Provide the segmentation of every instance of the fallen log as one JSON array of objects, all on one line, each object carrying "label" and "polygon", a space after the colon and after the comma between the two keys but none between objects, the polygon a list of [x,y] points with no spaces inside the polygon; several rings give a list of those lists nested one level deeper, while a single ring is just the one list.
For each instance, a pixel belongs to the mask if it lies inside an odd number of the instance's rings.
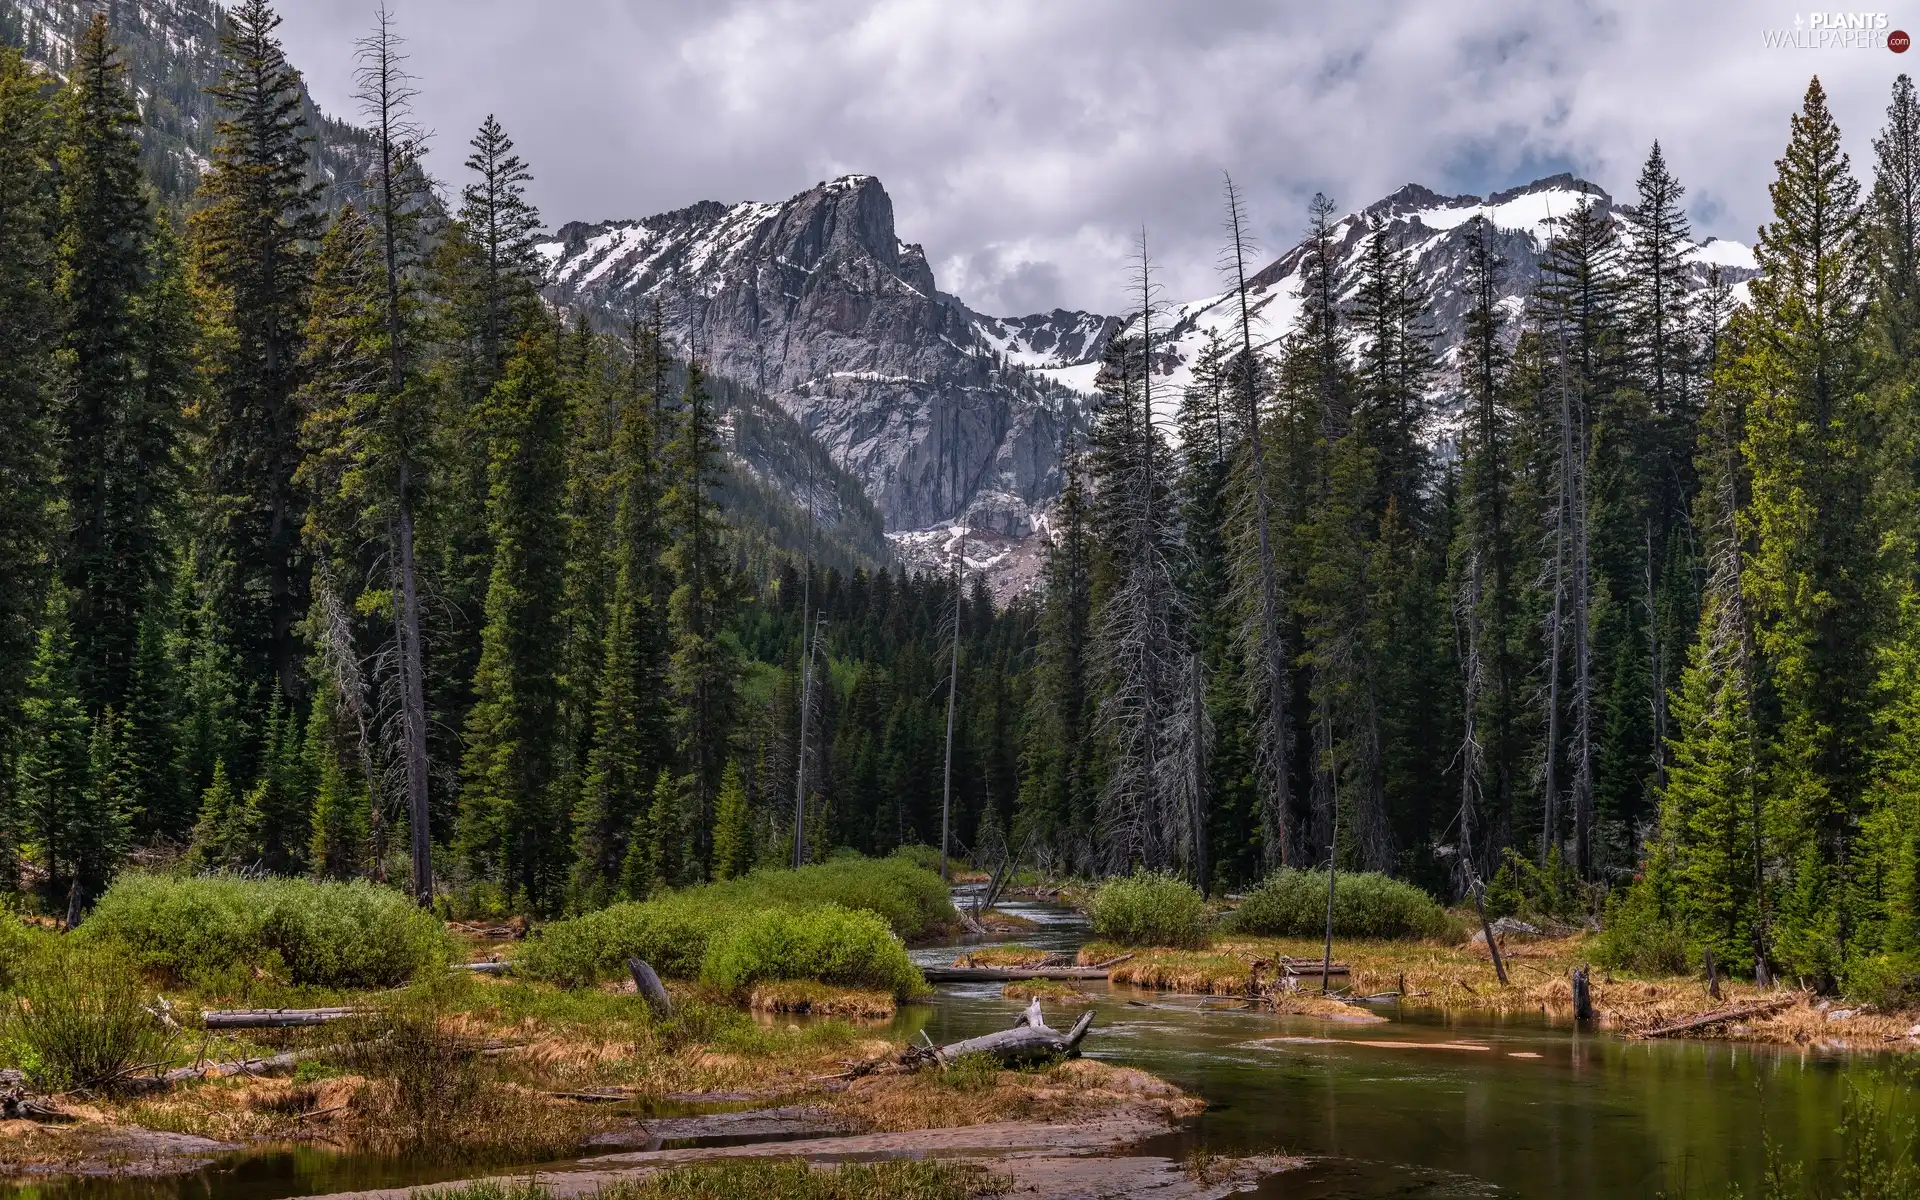
[{"label": "fallen log", "polygon": [[210,1029],[275,1028],[311,1026],[366,1015],[367,1009],[355,1007],[336,1007],[332,1008],[297,1009],[220,1010],[210,1010],[202,1013],[203,1027]]},{"label": "fallen log", "polygon": [[1070,1030],[1064,1033],[1044,1025],[1022,1024],[1014,1028],[933,1048],[931,1057],[943,1067],[968,1054],[986,1054],[996,1059],[1003,1066],[1016,1066],[1061,1056],[1078,1057],[1078,1047],[1092,1024],[1094,1013],[1090,1010],[1082,1014]]},{"label": "fallen log", "polygon": [[507,961],[484,961],[472,963],[451,964],[451,969],[469,971],[480,974],[498,975],[511,974],[512,964]]},{"label": "fallen log", "polygon": [[1102,980],[1108,978],[1108,969],[1104,966],[1092,967],[973,967],[927,966],[920,969],[929,983],[968,982],[1000,982],[1032,980],[1036,979],[1061,981],[1082,980]]},{"label": "fallen log", "polygon": [[271,1056],[207,1063],[174,1069],[155,1075],[131,1075],[115,1081],[115,1090],[138,1092],[161,1090],[186,1082],[239,1075],[269,1075],[292,1072],[299,1062],[327,1052],[321,1049],[279,1053]]},{"label": "fallen log", "polygon": [[1663,1037],[1730,1021],[1771,1014],[1791,1006],[1802,998],[1796,993],[1738,1007],[1704,1014],[1663,1025],[1639,1034],[1643,1038]]}]

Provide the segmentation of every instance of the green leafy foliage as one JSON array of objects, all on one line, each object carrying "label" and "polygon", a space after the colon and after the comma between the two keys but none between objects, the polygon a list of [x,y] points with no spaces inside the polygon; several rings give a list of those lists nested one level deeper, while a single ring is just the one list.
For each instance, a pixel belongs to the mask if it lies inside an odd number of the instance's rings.
[{"label": "green leafy foliage", "polygon": [[[700,975],[710,939],[729,926],[772,908],[802,912],[827,907],[874,917],[882,930],[901,938],[920,937],[946,926],[957,919],[939,878],[904,859],[867,860],[852,856],[793,870],[761,869],[735,880],[702,886],[640,902],[628,902],[543,926],[515,958],[517,973],[570,987],[624,975],[627,957],[643,958],[665,977],[690,978]],[[826,978],[808,970],[784,978]]]},{"label": "green leafy foliage", "polygon": [[1206,944],[1214,923],[1200,894],[1189,883],[1166,874],[1143,872],[1109,881],[1098,889],[1088,910],[1096,936],[1125,945],[1195,948]]},{"label": "green leafy foliage", "polygon": [[153,998],[136,970],[110,949],[62,939],[34,946],[18,964],[4,1025],[7,1052],[37,1088],[47,1091],[109,1086],[135,1067],[165,1060],[173,1035],[148,1008]]},{"label": "green leafy foliage", "polygon": [[806,979],[835,985],[885,990],[900,998],[924,992],[927,987],[899,941],[878,916],[829,904],[803,910],[775,908],[746,912],[722,926],[710,937],[700,971],[702,981],[732,993],[763,980]]},{"label": "green leafy foliage", "polygon": [[1607,902],[1602,933],[1590,943],[1595,962],[1602,966],[1645,974],[1683,973],[1689,970],[1693,957],[1691,943],[1675,914],[1664,879],[1651,871],[1648,876],[1628,887],[1614,891]]},{"label": "green leafy foliage", "polygon": [[82,931],[87,939],[123,947],[139,965],[181,979],[238,965],[284,970],[292,983],[327,987],[391,987],[445,962],[450,951],[441,924],[397,891],[363,881],[323,882],[299,879],[253,879],[221,875],[181,878],[134,873],[121,876],[103,897]]},{"label": "green leafy foliage", "polygon": [[[1419,888],[1377,873],[1339,873],[1334,883],[1333,932],[1338,937],[1413,939],[1443,936],[1450,928],[1443,908]],[[1283,868],[1270,876],[1246,898],[1228,921],[1237,933],[1298,937],[1320,936],[1326,929],[1328,880],[1326,873]]]}]

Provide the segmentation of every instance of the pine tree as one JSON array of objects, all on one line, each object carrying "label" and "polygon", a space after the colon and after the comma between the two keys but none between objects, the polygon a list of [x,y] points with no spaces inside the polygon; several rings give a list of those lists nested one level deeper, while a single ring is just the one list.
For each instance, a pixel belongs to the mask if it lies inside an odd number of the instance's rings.
[{"label": "pine tree", "polygon": [[525,186],[533,177],[495,117],[489,113],[470,142],[472,152],[464,164],[479,177],[464,187],[459,217],[463,233],[473,246],[472,284],[462,330],[473,350],[482,395],[503,373],[520,333],[538,313],[537,292],[543,269],[533,246],[542,224],[538,210],[525,200]]},{"label": "pine tree", "polygon": [[1506,376],[1510,358],[1503,337],[1504,316],[1497,302],[1499,279],[1505,265],[1493,243],[1493,228],[1483,216],[1475,216],[1468,248],[1468,286],[1470,301],[1461,356],[1461,380],[1467,403],[1461,442],[1457,506],[1458,532],[1453,540],[1450,577],[1461,672],[1463,727],[1458,762],[1461,797],[1458,812],[1459,862],[1469,882],[1488,871],[1498,850],[1493,834],[1512,819],[1523,747],[1519,729],[1518,605],[1509,448],[1513,420]]},{"label": "pine tree", "polygon": [[744,782],[737,763],[729,762],[724,772],[716,806],[713,842],[714,878],[723,880],[743,876],[753,865],[753,849],[750,832],[748,804]]},{"label": "pine tree", "polygon": [[315,708],[309,716],[304,747],[309,775],[316,781],[305,858],[309,871],[324,879],[349,879],[358,873],[367,855],[369,797],[347,761],[351,756],[351,730],[338,730],[332,695],[326,690],[316,691]]},{"label": "pine tree", "polygon": [[191,793],[181,777],[188,769],[181,740],[186,713],[182,702],[185,680],[173,657],[180,643],[170,626],[170,602],[153,601],[146,605],[123,725],[127,768],[121,783],[134,837],[144,842],[182,836],[192,824]]},{"label": "pine tree", "polygon": [[64,310],[63,353],[68,379],[58,430],[66,510],[60,550],[63,577],[73,594],[78,686],[89,710],[124,705],[141,621],[140,605],[164,573],[167,555],[162,525],[176,485],[180,386],[191,341],[183,340],[174,267],[164,243],[157,245],[157,223],[139,163],[138,113],[104,15],[97,13],[79,42],[64,101],[66,135],[59,155],[62,184],[58,294]]},{"label": "pine tree", "polygon": [[1888,617],[1880,569],[1881,536],[1871,503],[1872,431],[1864,398],[1860,341],[1867,296],[1859,191],[1817,78],[1810,86],[1771,191],[1775,211],[1755,250],[1763,274],[1751,284],[1750,325],[1736,371],[1748,405],[1744,451],[1753,497],[1744,520],[1755,546],[1744,567],[1743,590],[1751,597],[1758,645],[1766,660],[1777,725],[1767,730],[1769,783],[1784,808],[1778,856],[1793,872],[1780,906],[1775,948],[1783,965],[1807,975],[1834,974],[1847,953],[1846,873],[1858,830],[1864,787],[1878,748],[1869,680]]},{"label": "pine tree", "polygon": [[1089,696],[1093,551],[1080,455],[1069,447],[1063,467],[1064,483],[1050,522],[1054,535],[1046,551],[1036,670],[1025,750],[1020,831],[1064,848],[1075,832],[1083,838],[1092,832],[1094,781]]},{"label": "pine tree", "polygon": [[190,859],[198,866],[209,869],[251,865],[249,858],[253,834],[246,824],[245,805],[235,794],[223,760],[216,764],[212,780],[201,797],[198,817],[192,836]]},{"label": "pine tree", "polygon": [[610,555],[616,571],[609,605],[586,772],[574,821],[576,841],[575,892],[583,898],[600,895],[618,884],[630,830],[647,805],[647,786],[663,765],[669,742],[665,696],[667,638],[660,558],[663,542],[660,514],[661,493],[654,427],[656,381],[649,369],[663,351],[637,318],[629,322],[625,381],[612,448],[612,487],[617,498]]},{"label": "pine tree", "polygon": [[[35,645],[35,627],[44,609],[53,521],[54,457],[48,452],[56,377],[57,322],[54,305],[56,205],[53,116],[42,94],[43,81],[10,46],[0,46],[0,344],[8,348],[0,357],[0,580],[7,581],[0,588],[0,813],[11,811],[20,706]],[[3,864],[0,871],[11,877],[13,865]]]},{"label": "pine tree", "polygon": [[462,857],[471,876],[507,886],[541,912],[552,909],[560,900],[569,839],[564,820],[567,810],[559,789],[561,612],[565,543],[560,517],[565,491],[565,409],[554,357],[552,329],[525,334],[504,377],[489,398],[489,529],[494,549],[474,706],[467,725],[458,834]]},{"label": "pine tree", "polygon": [[190,225],[197,299],[207,329],[209,393],[199,410],[208,533],[217,549],[216,603],[234,644],[242,677],[261,707],[276,688],[289,699],[305,696],[298,622],[307,614],[310,567],[300,538],[306,497],[294,483],[302,452],[296,393],[302,381],[303,343],[313,266],[313,246],[320,239],[319,186],[310,176],[309,136],[302,116],[303,86],[274,33],[281,21],[267,0],[242,0],[229,12],[221,34],[222,72],[211,92],[220,109],[215,144]]},{"label": "pine tree", "polygon": [[69,904],[69,913],[98,897],[105,889],[126,848],[130,832],[128,780],[129,764],[123,723],[110,707],[95,720],[88,749],[88,782],[73,826],[86,832],[84,839],[76,843],[74,867],[75,893]]},{"label": "pine tree", "polygon": [[[9,842],[45,872],[45,898],[62,909],[83,865],[92,860],[96,847],[111,841],[114,831],[90,826],[90,725],[77,691],[75,650],[68,620],[69,599],[57,584],[49,589],[22,700],[20,748],[14,765],[17,832]],[[11,875],[17,879],[17,863],[9,863]]]},{"label": "pine tree", "polygon": [[[684,802],[690,810],[692,828],[703,835],[712,828],[712,812],[737,721],[737,650],[726,628],[734,608],[734,584],[724,542],[726,527],[713,496],[720,468],[718,430],[702,367],[690,361],[677,419],[677,431],[666,451],[670,481],[662,505],[673,539],[665,559],[676,581],[669,604],[669,629],[672,648],[668,674],[678,758],[686,775]],[[705,869],[706,848],[696,846],[688,874]],[[655,841],[668,836],[653,820]],[[656,788],[655,808],[660,807],[660,789]]]}]

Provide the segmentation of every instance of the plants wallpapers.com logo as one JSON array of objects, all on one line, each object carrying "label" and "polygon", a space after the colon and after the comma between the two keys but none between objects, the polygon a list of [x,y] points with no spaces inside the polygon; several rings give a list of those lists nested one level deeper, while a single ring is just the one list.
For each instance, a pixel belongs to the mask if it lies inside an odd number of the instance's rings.
[{"label": "plants wallpapers.com logo", "polygon": [[1911,39],[1905,31],[1893,27],[1888,13],[1880,12],[1815,12],[1810,14],[1795,13],[1792,26],[1762,30],[1763,42],[1767,48],[1810,50],[1878,50],[1904,53],[1911,47]]}]

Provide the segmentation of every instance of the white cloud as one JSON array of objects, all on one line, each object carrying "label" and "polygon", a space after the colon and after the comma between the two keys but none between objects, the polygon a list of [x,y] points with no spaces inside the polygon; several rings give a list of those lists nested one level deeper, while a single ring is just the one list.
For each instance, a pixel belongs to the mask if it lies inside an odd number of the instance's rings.
[{"label": "white cloud", "polygon": [[[1569,168],[1624,196],[1655,137],[1687,187],[1700,233],[1749,240],[1767,213],[1766,185],[1809,76],[1820,72],[1863,179],[1892,78],[1907,61],[1882,49],[1810,51],[1765,48],[1762,29],[1792,26],[1793,13],[1744,4],[1351,2],[1336,6],[1244,0],[1171,5],[1157,0],[784,0],[701,4],[608,0],[393,0],[422,85],[421,117],[437,134],[436,171],[457,177],[468,131],[494,110],[538,174],[536,197],[550,221],[646,215],[701,200],[777,199],[846,170],[878,174],[894,197],[900,236],[924,244],[943,286],[987,310],[1121,306],[1124,250],[1141,224],[1148,226],[1172,297],[1211,291],[1221,169],[1244,183],[1257,229],[1275,250],[1296,240],[1307,197],[1319,189],[1358,207],[1412,180],[1446,191],[1489,191]],[[372,0],[284,0],[286,42],[329,111],[350,113],[351,42],[364,26]]]}]

